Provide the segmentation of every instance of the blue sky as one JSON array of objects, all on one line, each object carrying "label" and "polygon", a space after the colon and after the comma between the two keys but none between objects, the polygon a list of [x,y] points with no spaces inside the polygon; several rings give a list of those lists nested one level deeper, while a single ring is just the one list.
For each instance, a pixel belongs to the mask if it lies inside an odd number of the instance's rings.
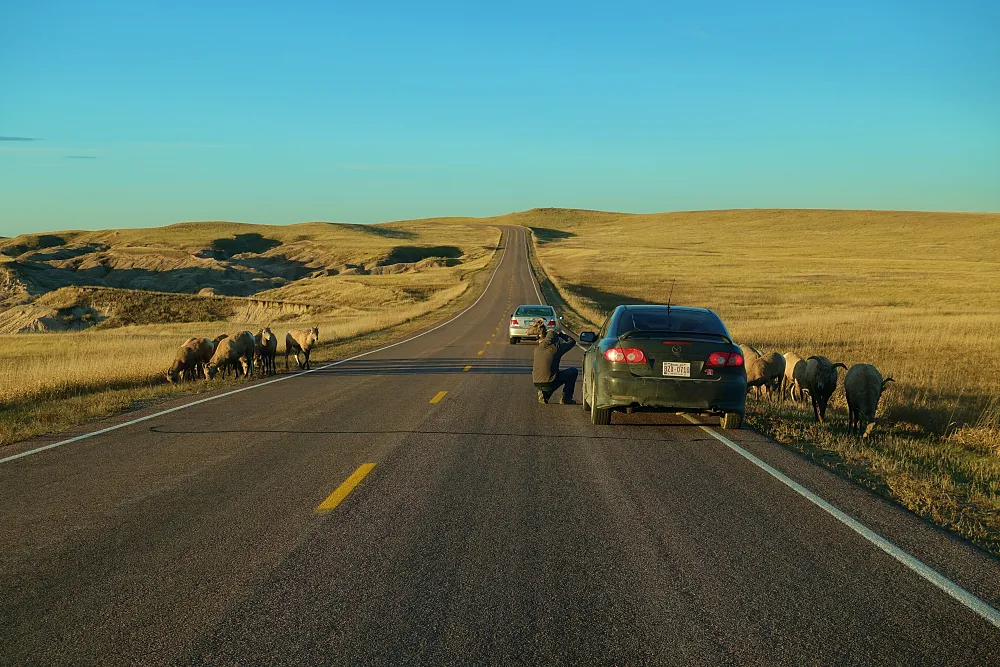
[{"label": "blue sky", "polygon": [[284,2],[43,2],[4,0],[0,13],[0,236],[50,229],[144,226],[207,218],[279,224],[311,220],[366,222],[443,215],[491,215],[543,205],[640,212],[749,207],[865,208],[1000,211],[1000,2],[537,2],[474,3]]}]

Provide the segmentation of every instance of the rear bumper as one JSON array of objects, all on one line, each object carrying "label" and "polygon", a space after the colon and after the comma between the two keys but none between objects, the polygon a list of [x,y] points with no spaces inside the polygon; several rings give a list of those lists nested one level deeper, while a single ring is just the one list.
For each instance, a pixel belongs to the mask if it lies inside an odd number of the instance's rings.
[{"label": "rear bumper", "polygon": [[630,408],[699,412],[731,412],[744,413],[746,398],[746,378],[742,375],[722,376],[714,380],[657,378],[646,378],[635,376],[621,377],[602,375],[595,389],[594,404],[600,408]]},{"label": "rear bumper", "polygon": [[[540,336],[527,334],[527,328],[519,328],[509,327],[509,338],[518,338],[524,340],[538,340]],[[562,331],[557,327],[554,329],[558,332]]]}]

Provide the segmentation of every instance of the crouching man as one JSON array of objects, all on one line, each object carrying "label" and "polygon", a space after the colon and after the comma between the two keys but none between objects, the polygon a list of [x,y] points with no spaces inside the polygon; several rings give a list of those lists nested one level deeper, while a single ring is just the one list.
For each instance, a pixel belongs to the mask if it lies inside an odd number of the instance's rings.
[{"label": "crouching man", "polygon": [[538,328],[539,342],[534,354],[532,380],[538,394],[538,401],[546,404],[555,391],[561,387],[563,388],[560,404],[575,404],[574,396],[575,384],[578,374],[578,369],[574,367],[563,369],[559,369],[561,357],[575,347],[575,341],[567,335],[557,333],[554,329],[547,331],[542,321],[537,321],[531,328]]}]

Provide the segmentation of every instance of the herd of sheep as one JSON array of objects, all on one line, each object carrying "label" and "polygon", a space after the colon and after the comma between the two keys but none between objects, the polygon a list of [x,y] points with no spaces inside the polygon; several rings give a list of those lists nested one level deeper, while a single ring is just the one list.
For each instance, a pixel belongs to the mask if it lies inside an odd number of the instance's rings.
[{"label": "herd of sheep", "polygon": [[844,363],[834,363],[824,356],[811,356],[805,359],[794,353],[782,355],[776,352],[764,354],[749,345],[741,345],[747,376],[748,392],[753,390],[757,396],[771,396],[783,399],[787,393],[793,401],[801,401],[807,393],[812,403],[815,420],[824,423],[828,403],[836,388],[838,379],[837,368],[845,368],[844,389],[849,411],[849,432],[869,437],[876,422],[876,413],[881,396],[889,382],[895,382],[891,377],[884,378],[876,368],[869,364],[855,364],[848,369]]},{"label": "herd of sheep", "polygon": [[[271,375],[277,372],[275,363],[279,341],[270,328],[266,327],[255,335],[249,331],[221,335],[214,339],[191,337],[181,345],[166,375],[168,382],[176,382],[204,377],[210,380],[220,375],[225,378],[231,371],[237,377],[250,377],[256,368],[261,375]],[[309,370],[310,353],[319,340],[319,329],[315,327],[307,330],[291,330],[285,336],[285,369],[288,370],[288,356],[293,355],[299,368]]]}]

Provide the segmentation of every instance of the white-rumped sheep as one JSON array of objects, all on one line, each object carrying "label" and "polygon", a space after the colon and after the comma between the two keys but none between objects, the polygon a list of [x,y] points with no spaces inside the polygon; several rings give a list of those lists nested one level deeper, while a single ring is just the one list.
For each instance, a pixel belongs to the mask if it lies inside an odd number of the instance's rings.
[{"label": "white-rumped sheep", "polygon": [[795,378],[798,372],[799,378],[803,377],[806,365],[805,360],[795,353],[787,353],[784,355],[785,361],[785,367],[783,384],[793,401],[801,401],[803,397],[803,389],[799,380]]},{"label": "white-rumped sheep", "polygon": [[833,363],[826,357],[814,355],[809,357],[806,361],[806,366],[802,374],[801,386],[809,392],[815,419],[819,422],[825,422],[825,415],[828,402],[835,390],[837,383],[837,368],[848,368],[842,363]]},{"label": "white-rumped sheep", "polygon": [[256,358],[260,366],[261,372],[266,375],[271,375],[275,373],[275,361],[278,342],[277,338],[269,328],[265,327],[256,335]]},{"label": "white-rumped sheep", "polygon": [[785,361],[783,356],[776,352],[753,357],[749,363],[744,359],[747,376],[747,384],[748,392],[751,387],[759,390],[762,395],[778,394],[785,369]]},{"label": "white-rumped sheep", "polygon": [[849,411],[849,433],[856,433],[865,437],[869,437],[877,421],[876,414],[880,398],[889,382],[895,382],[892,377],[882,378],[881,373],[871,364],[854,364],[847,372],[844,382],[845,393]]},{"label": "white-rumped sheep", "polygon": [[[309,361],[311,349],[316,345],[319,339],[319,331],[316,326],[308,330],[290,330],[286,335],[285,364],[288,371],[288,360],[289,354],[294,354],[296,362],[300,368],[309,369]],[[304,357],[304,364],[300,361],[299,356],[300,352]]]},{"label": "white-rumped sheep", "polygon": [[189,338],[178,350],[171,366],[166,373],[167,380],[172,383],[182,380],[190,380],[201,375],[205,364],[210,360],[214,351],[214,344],[208,338]]}]

